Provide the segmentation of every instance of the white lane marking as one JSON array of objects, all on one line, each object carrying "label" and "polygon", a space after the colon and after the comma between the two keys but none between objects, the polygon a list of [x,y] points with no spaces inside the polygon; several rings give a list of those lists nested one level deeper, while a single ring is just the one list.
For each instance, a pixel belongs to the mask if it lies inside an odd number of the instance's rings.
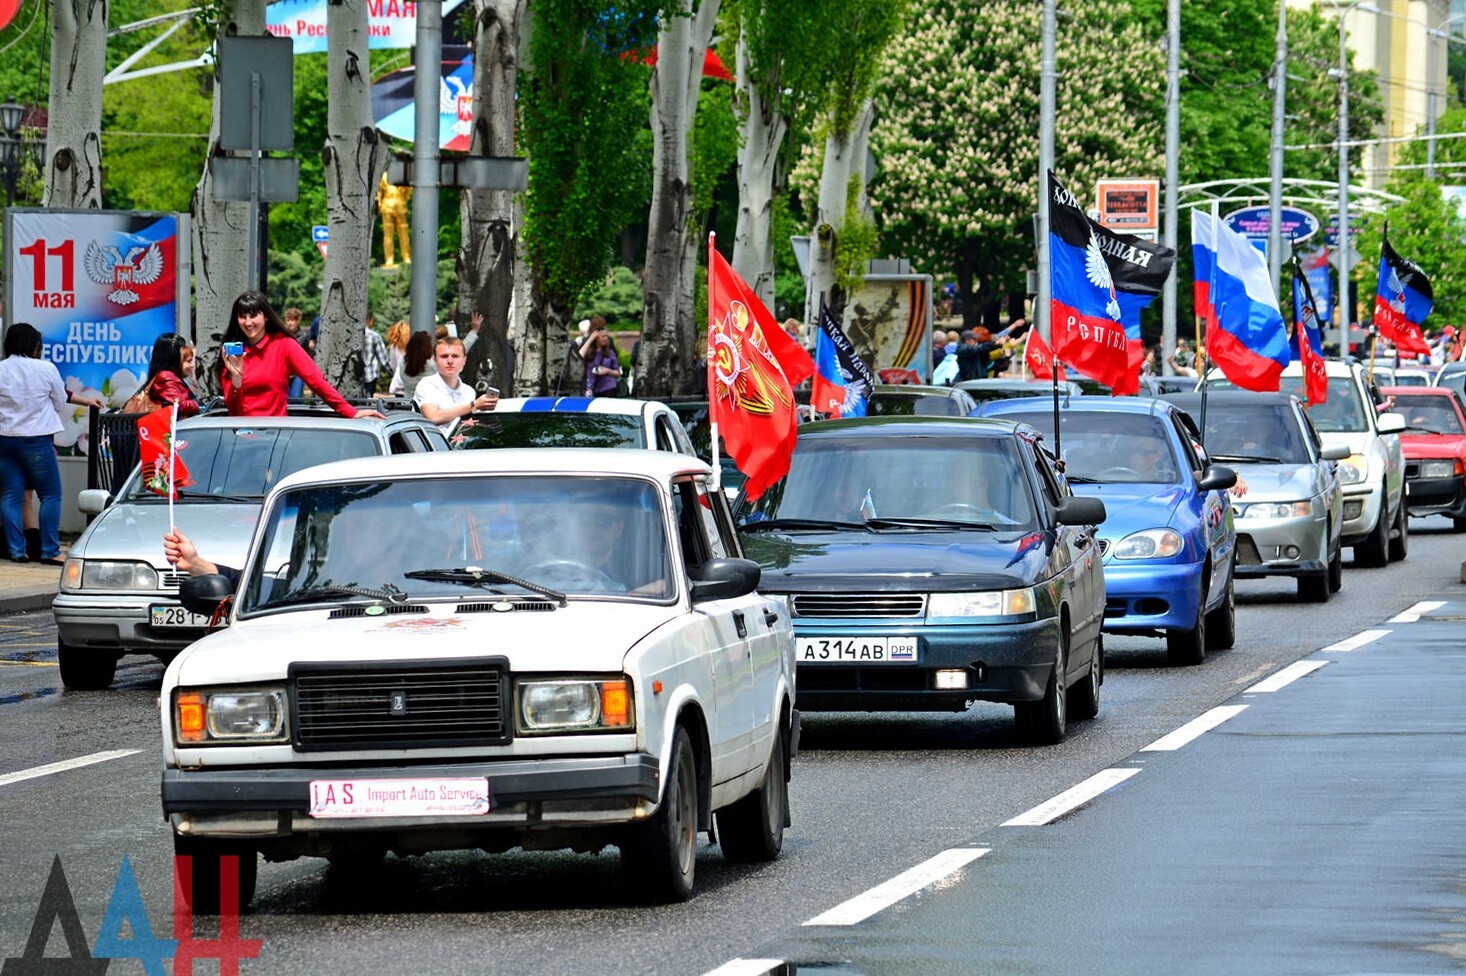
[{"label": "white lane marking", "polygon": [[874,915],[904,898],[946,878],[970,862],[988,853],[991,848],[958,848],[945,851],[870,889],[804,922],[803,926],[846,926],[856,924]]},{"label": "white lane marking", "polygon": [[1331,662],[1324,660],[1313,659],[1298,661],[1282,669],[1272,675],[1244,690],[1244,693],[1267,693],[1276,692],[1299,678],[1303,677]]},{"label": "white lane marking", "polygon": [[1320,652],[1347,652],[1356,650],[1391,633],[1389,630],[1367,630],[1323,648]]},{"label": "white lane marking", "polygon": [[126,749],[100,752],[7,774],[0,775],[0,787],[18,782],[137,754],[142,750]]},{"label": "white lane marking", "polygon": [[1001,826],[1034,826],[1046,824],[1103,793],[1139,772],[1140,768],[1110,768],[1102,771],[1024,813],[1004,822]]},{"label": "white lane marking", "polygon": [[785,965],[785,961],[780,959],[740,959],[732,960],[715,969],[704,974],[704,976],[769,976]]},{"label": "white lane marking", "polygon": [[1247,705],[1227,705],[1214,708],[1143,748],[1139,751],[1174,751],[1228,720],[1247,708]]},{"label": "white lane marking", "polygon": [[1441,608],[1446,605],[1446,601],[1420,601],[1394,617],[1390,618],[1387,622],[1396,624],[1418,622],[1421,617]]}]

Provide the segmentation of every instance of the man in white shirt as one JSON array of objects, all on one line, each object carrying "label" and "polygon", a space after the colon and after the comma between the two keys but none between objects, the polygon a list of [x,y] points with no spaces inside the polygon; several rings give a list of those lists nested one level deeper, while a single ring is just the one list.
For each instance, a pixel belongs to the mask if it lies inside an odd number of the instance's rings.
[{"label": "man in white shirt", "polygon": [[476,396],[474,389],[462,381],[460,376],[466,357],[463,341],[452,336],[437,340],[434,360],[438,373],[425,376],[418,384],[414,400],[425,417],[438,425],[445,435],[449,434],[457,421],[476,411],[491,411],[495,409],[499,399],[496,391]]}]

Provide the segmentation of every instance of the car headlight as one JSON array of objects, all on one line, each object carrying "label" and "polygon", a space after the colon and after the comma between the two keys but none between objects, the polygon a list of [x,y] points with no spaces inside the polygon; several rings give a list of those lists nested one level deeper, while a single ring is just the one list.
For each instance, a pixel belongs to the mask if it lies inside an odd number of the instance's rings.
[{"label": "car headlight", "polygon": [[1443,478],[1450,477],[1458,472],[1458,462],[1451,459],[1442,459],[1438,460],[1423,460],[1420,465],[1420,478]]},{"label": "car headlight", "polygon": [[69,559],[64,569],[63,578],[70,588],[89,588],[119,590],[156,590],[159,584],[157,572],[151,565],[141,562],[80,559]]},{"label": "car headlight", "polygon": [[174,694],[173,719],[175,738],[180,745],[247,744],[277,743],[288,741],[286,694],[284,688],[177,689]]},{"label": "car headlight", "polygon": [[633,716],[631,682],[623,677],[612,679],[591,679],[575,678],[523,681],[517,683],[518,718],[517,731],[521,734],[541,734],[571,731],[627,731],[633,729]]},{"label": "car headlight", "polygon": [[1239,517],[1250,519],[1282,519],[1314,515],[1314,505],[1312,501],[1295,501],[1293,502],[1267,503],[1257,503],[1241,506]]},{"label": "car headlight", "polygon": [[1117,559],[1137,559],[1168,558],[1181,552],[1184,547],[1184,542],[1180,534],[1169,528],[1155,528],[1132,533],[1121,540],[1110,549],[1110,555]]},{"label": "car headlight", "polygon": [[1034,591],[1031,587],[1022,589],[930,594],[927,606],[927,617],[962,617],[1007,616],[1030,614],[1035,611],[1036,604]]},{"label": "car headlight", "polygon": [[1360,454],[1352,454],[1339,462],[1337,469],[1341,485],[1348,485],[1363,483],[1368,477],[1369,463],[1367,458]]}]

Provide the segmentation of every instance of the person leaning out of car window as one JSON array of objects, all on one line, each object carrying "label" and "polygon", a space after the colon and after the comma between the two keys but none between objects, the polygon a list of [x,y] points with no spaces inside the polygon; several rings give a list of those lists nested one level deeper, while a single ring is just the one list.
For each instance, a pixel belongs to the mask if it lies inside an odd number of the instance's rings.
[{"label": "person leaning out of car window", "polygon": [[461,380],[461,374],[466,358],[463,340],[451,336],[438,340],[435,349],[436,374],[424,377],[418,384],[413,399],[427,419],[437,424],[447,436],[459,420],[477,411],[493,411],[498,404],[498,393],[491,388],[483,394],[477,394],[473,387]]}]

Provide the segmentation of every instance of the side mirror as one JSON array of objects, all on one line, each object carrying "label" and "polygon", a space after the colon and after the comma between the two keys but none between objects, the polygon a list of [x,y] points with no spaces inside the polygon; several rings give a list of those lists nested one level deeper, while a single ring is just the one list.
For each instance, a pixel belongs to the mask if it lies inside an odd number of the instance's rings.
[{"label": "side mirror", "polygon": [[221,575],[205,575],[186,578],[180,586],[180,601],[185,608],[193,613],[212,616],[223,602],[234,595],[235,588],[227,578]]},{"label": "side mirror", "polygon": [[100,514],[113,500],[112,495],[104,489],[85,489],[78,493],[78,508],[81,513],[89,515]]},{"label": "side mirror", "polygon": [[1407,428],[1404,417],[1396,412],[1391,411],[1377,415],[1377,428],[1379,433],[1386,434],[1401,433]]},{"label": "side mirror", "polygon": [[1058,506],[1056,519],[1059,525],[1084,526],[1102,524],[1108,515],[1103,501],[1097,498],[1076,496],[1063,499]]},{"label": "side mirror", "polygon": [[1327,461],[1339,461],[1348,457],[1351,452],[1347,446],[1339,445],[1321,448],[1320,455],[1321,459]]},{"label": "side mirror", "polygon": [[716,558],[708,560],[703,566],[699,579],[693,581],[691,587],[691,598],[694,603],[712,600],[736,598],[753,592],[761,579],[761,568],[753,560],[734,558]]},{"label": "side mirror", "polygon": [[1229,467],[1222,465],[1210,465],[1205,469],[1198,483],[1198,489],[1202,491],[1221,490],[1229,489],[1237,484],[1237,473]]}]

